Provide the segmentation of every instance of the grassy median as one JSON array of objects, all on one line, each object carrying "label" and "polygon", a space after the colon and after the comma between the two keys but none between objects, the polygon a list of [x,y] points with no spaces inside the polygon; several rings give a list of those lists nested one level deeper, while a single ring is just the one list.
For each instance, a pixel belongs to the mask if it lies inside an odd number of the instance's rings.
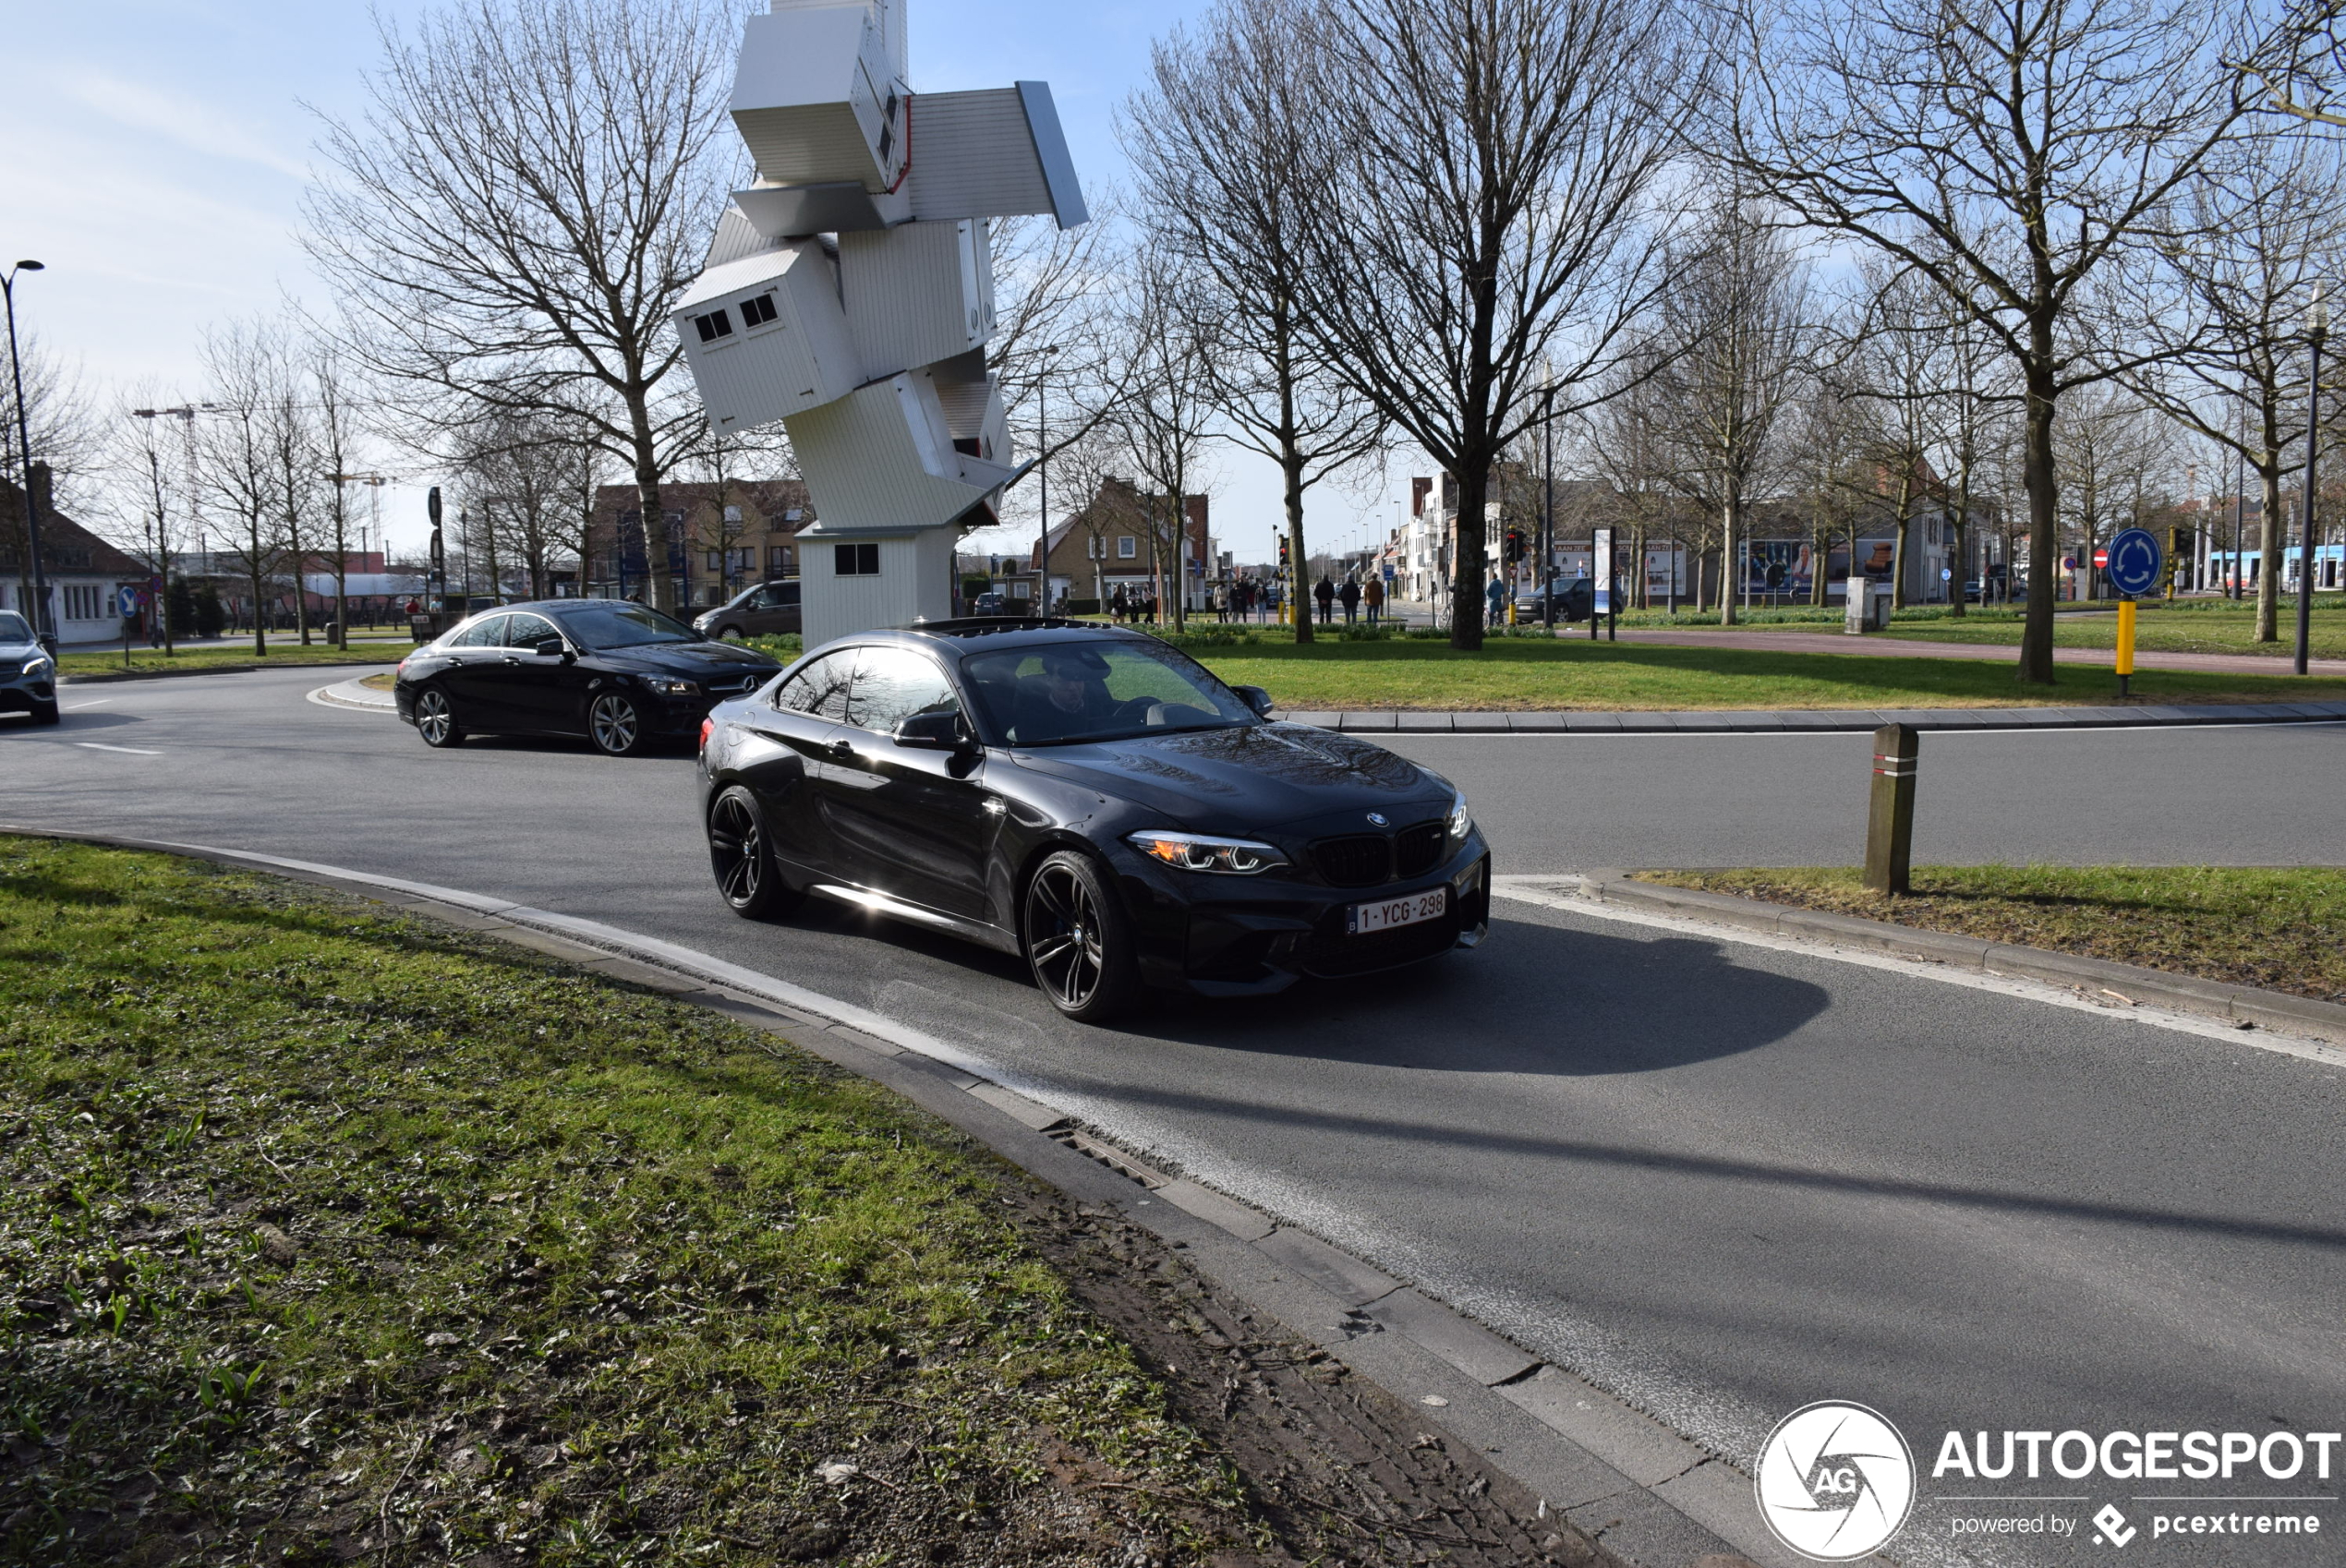
[{"label": "grassy median", "polygon": [[[1480,651],[1466,654],[1429,636],[1349,641],[1336,637],[1298,645],[1284,630],[1220,633],[1204,626],[1179,643],[1227,682],[1261,685],[1288,710],[1674,710],[1951,707],[2016,706],[2105,706],[2118,703],[2114,676],[2091,667],[2060,666],[2052,687],[2022,684],[2009,660],[1903,657],[1886,653],[1808,654],[1524,636],[1493,636]],[[2217,675],[2159,670],[2137,672],[2131,685],[2134,702],[2147,704],[2315,701],[2346,698],[2346,679]]]},{"label": "grassy median", "polygon": [[1988,866],[1915,866],[1912,896],[1893,899],[1864,890],[1855,867],[1639,873],[1642,880],[1747,897],[2001,942],[2049,949],[2346,1003],[2346,870],[2317,868]]},{"label": "grassy median", "polygon": [[321,641],[305,647],[296,641],[280,643],[272,639],[266,657],[257,656],[249,643],[180,649],[171,655],[136,644],[127,664],[122,650],[68,652],[60,657],[60,673],[67,676],[133,673],[192,673],[197,671],[320,665],[394,663],[415,646],[405,639],[367,642],[355,639],[347,651]]},{"label": "grassy median", "polygon": [[[2279,606],[2278,641],[2254,642],[2254,600],[2237,604],[2218,598],[2142,602],[2137,612],[2136,647],[2145,651],[2251,655],[2283,660],[2293,657],[2296,606],[2293,595]],[[1976,608],[1963,619],[1896,620],[1887,636],[1892,638],[2018,646],[2023,628],[2021,616],[1997,607],[1984,613]],[[2114,649],[2117,623],[2114,604],[2064,606],[2055,621],[2054,640],[2057,646]],[[2346,595],[2317,595],[2309,623],[2309,653],[2316,658],[2346,658]]]},{"label": "grassy median", "polygon": [[1230,1468],[1168,1411],[1164,1389],[1006,1218],[1006,1167],[880,1090],[717,1015],[327,893],[198,862],[39,840],[0,838],[0,1561],[51,1563],[342,1562],[586,1564],[949,1562],[961,1555],[1016,1564],[1189,1562],[1249,1538],[1244,1498]]}]

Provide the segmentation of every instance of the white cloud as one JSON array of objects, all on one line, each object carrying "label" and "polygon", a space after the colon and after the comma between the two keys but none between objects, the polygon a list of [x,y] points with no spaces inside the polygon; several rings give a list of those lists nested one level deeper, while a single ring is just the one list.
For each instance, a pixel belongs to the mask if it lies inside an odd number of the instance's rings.
[{"label": "white cloud", "polygon": [[260,165],[296,179],[307,180],[308,170],[300,161],[287,155],[260,127],[242,122],[199,99],[86,69],[68,73],[60,84],[67,97],[127,128],[159,134],[198,153]]}]

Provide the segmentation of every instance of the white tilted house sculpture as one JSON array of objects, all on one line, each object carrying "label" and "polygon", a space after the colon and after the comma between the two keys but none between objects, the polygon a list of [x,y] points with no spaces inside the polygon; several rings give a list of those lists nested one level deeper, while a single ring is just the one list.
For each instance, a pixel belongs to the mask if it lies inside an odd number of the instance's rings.
[{"label": "white tilted house sculpture", "polygon": [[985,367],[996,319],[988,220],[1014,214],[1048,214],[1068,229],[1088,217],[1046,83],[915,97],[907,85],[903,0],[772,0],[771,14],[750,18],[737,67],[731,114],[758,173],[721,218],[703,272],[680,301],[673,319],[713,428],[734,430],[783,420],[819,520],[800,536],[805,645],[858,631],[951,614],[954,548],[964,532],[994,522],[1000,492],[1026,470],[1014,463],[1000,392]]}]

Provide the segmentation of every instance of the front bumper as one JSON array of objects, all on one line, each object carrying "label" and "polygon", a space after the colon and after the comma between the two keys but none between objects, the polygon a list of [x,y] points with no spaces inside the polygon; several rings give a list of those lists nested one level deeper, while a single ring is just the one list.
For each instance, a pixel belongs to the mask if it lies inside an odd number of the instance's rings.
[{"label": "front bumper", "polygon": [[[1443,862],[1421,875],[1373,887],[1339,887],[1297,878],[1225,876],[1173,870],[1119,845],[1111,858],[1138,940],[1142,977],[1152,985],[1209,996],[1268,995],[1306,978],[1346,978],[1390,971],[1481,943],[1488,929],[1490,888],[1489,847],[1476,830]],[[1434,920],[1362,936],[1348,934],[1348,911],[1355,905],[1401,899],[1445,885],[1450,888],[1447,911]]]},{"label": "front bumper", "polygon": [[56,692],[53,676],[45,675],[36,678],[18,676],[0,678],[0,712],[30,713],[49,707],[56,702]]}]

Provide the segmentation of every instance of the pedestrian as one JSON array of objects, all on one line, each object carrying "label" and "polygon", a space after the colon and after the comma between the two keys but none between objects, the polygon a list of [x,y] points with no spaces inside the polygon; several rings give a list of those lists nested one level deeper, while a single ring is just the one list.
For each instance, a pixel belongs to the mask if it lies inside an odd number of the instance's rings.
[{"label": "pedestrian", "polygon": [[1485,595],[1488,609],[1485,625],[1495,627],[1504,624],[1506,595],[1506,584],[1495,572],[1486,586]]},{"label": "pedestrian", "polygon": [[1119,583],[1114,589],[1110,603],[1111,619],[1114,622],[1122,623],[1128,619],[1128,599],[1125,586]]},{"label": "pedestrian", "polygon": [[1319,620],[1322,625],[1332,624],[1334,605],[1336,596],[1335,585],[1331,578],[1325,573],[1313,591],[1313,597],[1317,599],[1320,609]]},{"label": "pedestrian", "polygon": [[1362,591],[1362,602],[1365,608],[1367,623],[1373,628],[1380,623],[1380,613],[1385,598],[1385,592],[1381,576],[1373,574],[1369,579]]},{"label": "pedestrian", "polygon": [[1360,585],[1349,574],[1338,593],[1338,597],[1343,608],[1345,622],[1348,626],[1356,624],[1362,594]]}]

